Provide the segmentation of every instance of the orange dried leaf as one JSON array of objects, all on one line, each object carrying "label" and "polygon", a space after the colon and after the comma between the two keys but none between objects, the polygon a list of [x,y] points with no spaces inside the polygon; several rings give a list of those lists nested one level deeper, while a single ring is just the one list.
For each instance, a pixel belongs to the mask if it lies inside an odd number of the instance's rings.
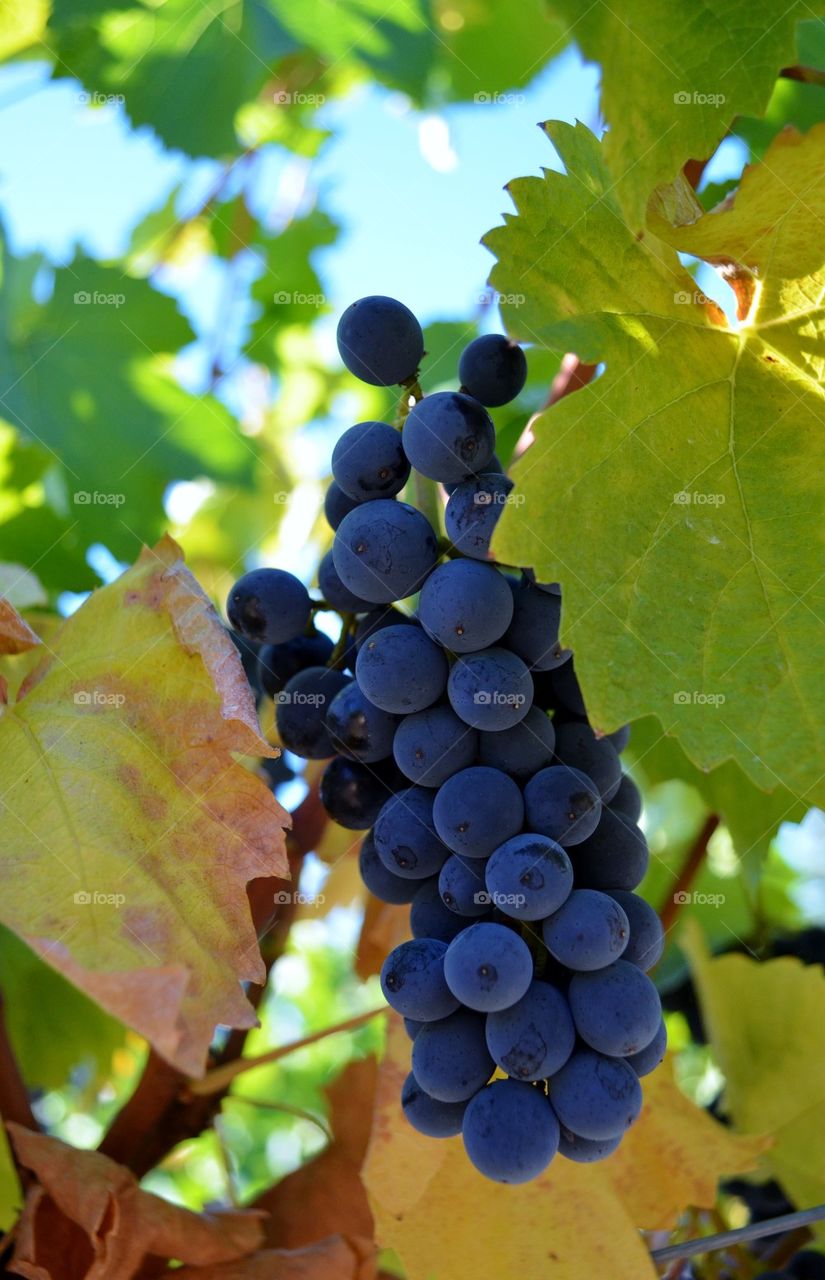
[{"label": "orange dried leaf", "polygon": [[12,1122],[7,1126],[20,1164],[34,1174],[17,1230],[11,1271],[30,1280],[132,1280],[146,1255],[178,1259],[201,1268],[241,1258],[257,1249],[262,1237],[261,1215],[253,1211],[197,1215],[143,1190],[128,1170],[98,1152],[77,1150],[54,1138],[32,1132]]},{"label": "orange dried leaf", "polygon": [[53,637],[49,651],[23,682],[16,702],[0,711],[0,835],[0,868],[5,886],[0,919],[66,977],[114,1015],[146,1037],[166,1060],[190,1075],[202,1074],[215,1025],[254,1026],[255,1015],[242,990],[240,980],[260,981],[265,977],[245,890],[248,880],[287,873],[284,832],[290,820],[267,787],[234,757],[274,754],[259,734],[252,697],[235,648],[171,539],[165,539],[116,581],[93,594]]},{"label": "orange dried leaf", "polygon": [[0,596],[0,654],[18,654],[35,647],[41,643],[39,638],[36,634],[5,597]]},{"label": "orange dried leaf", "polygon": [[239,1262],[203,1268],[185,1267],[174,1273],[175,1280],[370,1280],[372,1270],[365,1272],[360,1255],[339,1237],[332,1237],[297,1250],[265,1250]]}]

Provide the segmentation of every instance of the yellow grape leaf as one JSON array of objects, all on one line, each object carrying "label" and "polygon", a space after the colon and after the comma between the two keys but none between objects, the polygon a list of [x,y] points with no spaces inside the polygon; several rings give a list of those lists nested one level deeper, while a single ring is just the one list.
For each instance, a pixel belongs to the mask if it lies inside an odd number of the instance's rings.
[{"label": "yellow grape leaf", "polygon": [[162,1056],[185,1073],[201,1075],[215,1025],[250,1027],[256,1018],[240,980],[262,981],[264,974],[245,887],[252,878],[288,875],[283,831],[290,819],[266,786],[233,756],[274,754],[258,732],[253,701],[237,654],[208,599],[183,564],[179,547],[167,537],[116,581],[94,593],[52,638],[48,653],[23,682],[16,702],[0,709],[0,869],[4,885],[0,919],[59,972],[116,1017],[148,1039]]},{"label": "yellow grape leaf", "polygon": [[[723,210],[702,216],[680,185],[660,194],[654,225],[639,235],[624,219],[605,157],[611,134],[599,142],[587,129],[553,122],[544,126],[566,168],[508,184],[518,213],[484,237],[498,261],[491,275],[511,335],[606,366],[600,377],[541,413],[533,423],[534,442],[512,469],[520,500],[503,509],[492,548],[500,561],[532,565],[540,579],[564,583],[563,642],[572,648],[590,719],[604,731],[651,713],[697,768],[709,771],[732,759],[759,790],[780,786],[809,804],[824,794],[825,711],[822,546],[818,522],[825,498],[822,420],[825,365],[825,125],[779,134]],[[734,325],[695,287],[676,250],[720,263],[747,318]]]},{"label": "yellow grape leaf", "polygon": [[775,1139],[765,1161],[798,1208],[810,1207],[825,1200],[825,1078],[822,1067],[825,1056],[825,976],[820,965],[807,966],[793,957],[782,957],[762,963],[740,953],[711,958],[697,929],[686,928],[681,944],[688,955],[702,1006],[703,1018],[713,1050],[726,1079],[725,1103],[738,1129],[752,1133],[768,1133]]},{"label": "yellow grape leaf", "polygon": [[720,1172],[746,1171],[755,1167],[762,1152],[771,1145],[770,1137],[762,1136],[744,1138],[734,1134],[684,1095],[674,1081],[671,1061],[668,1057],[661,1067],[642,1080],[645,1103],[640,1119],[628,1133],[617,1152],[602,1166],[635,1223],[647,1230],[671,1229],[686,1206],[710,1206],[714,1204]]},{"label": "yellow grape leaf", "polygon": [[409,1068],[410,1046],[399,1018],[391,1017],[386,1055],[380,1072],[372,1136],[363,1174],[375,1220],[377,1243],[397,1251],[409,1280],[451,1280],[458,1275],[473,1275],[476,1280],[501,1280],[501,1276],[542,1276],[550,1280],[580,1280],[584,1276],[610,1276],[612,1280],[644,1280],[657,1274],[638,1228],[670,1228],[687,1204],[713,1204],[719,1174],[751,1169],[765,1142],[733,1136],[679,1093],[664,1067],[645,1080],[646,1106],[641,1120],[622,1145],[622,1154],[597,1165],[577,1165],[559,1157],[537,1181],[519,1186],[503,1186],[486,1180],[468,1164],[460,1138],[435,1141],[413,1131],[401,1113],[400,1090]]}]

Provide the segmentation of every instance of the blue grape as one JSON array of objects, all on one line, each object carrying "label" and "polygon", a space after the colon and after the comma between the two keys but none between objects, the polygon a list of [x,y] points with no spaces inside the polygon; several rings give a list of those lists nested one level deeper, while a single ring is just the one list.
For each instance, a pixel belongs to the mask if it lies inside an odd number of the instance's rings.
[{"label": "blue grape", "polygon": [[512,1006],[504,1010],[488,1014],[486,1028],[487,1044],[496,1064],[511,1077],[527,1081],[545,1079],[560,1070],[573,1051],[576,1038],[574,1023],[565,996],[547,981],[532,981],[524,996]]},{"label": "blue grape", "polygon": [[321,559],[318,569],[318,584],[323,599],[330,608],[341,613],[354,613],[363,612],[371,607],[370,602],[363,599],[348,588],[342,581],[334,563],[333,551],[329,550]]},{"label": "blue grape", "polygon": [[376,821],[374,834],[376,850],[380,859],[389,870],[403,878],[421,880],[437,874],[450,853],[435,834],[432,818],[433,793],[423,788],[411,787],[389,798],[383,807]]},{"label": "blue grape", "polygon": [[443,1102],[460,1102],[468,1099],[487,1083],[494,1070],[494,1063],[486,1044],[484,1018],[469,1009],[461,1008],[445,1018],[428,1024],[418,1033],[412,1047],[412,1070],[416,1080],[429,1096]]},{"label": "blue grape", "polygon": [[469,926],[450,943],[445,961],[445,977],[455,996],[470,1009],[486,1012],[507,1008],[523,996],[530,984],[533,974],[533,961],[529,948],[517,933],[503,925],[485,921]]},{"label": "blue grape", "polygon": [[335,481],[346,495],[359,502],[372,499],[393,497],[401,490],[409,477],[410,467],[403,449],[400,432],[385,422],[365,421],[346,430],[336,443],[332,455],[332,470]]},{"label": "blue grape", "polygon": [[419,626],[415,619],[390,604],[389,606],[372,606],[367,614],[358,621],[354,635],[357,650],[359,651],[368,638],[382,630],[397,625],[406,625]]},{"label": "blue grape", "polygon": [[493,533],[504,508],[507,497],[513,488],[513,482],[507,476],[492,471],[488,468],[481,476],[474,476],[453,486],[446,507],[444,516],[446,533],[455,548],[464,555],[480,561],[487,559]]},{"label": "blue grape", "polygon": [[380,978],[382,991],[386,1000],[396,1012],[419,1021],[429,1022],[444,1018],[456,1010],[459,1003],[447,986],[444,977],[444,958],[447,948],[446,944],[434,939],[412,939],[401,944],[390,952],[383,964]]},{"label": "blue grape", "polygon": [[289,641],[302,633],[309,622],[311,602],[307,589],[294,575],[279,569],[263,568],[248,572],[233,585],[227,601],[227,616],[233,629],[248,640],[273,644]]},{"label": "blue grape", "polygon": [[575,671],[572,652],[567,650],[565,660],[552,670],[549,683],[552,692],[550,705],[556,709],[562,710],[578,718],[586,718],[586,708]]},{"label": "blue grape", "polygon": [[568,968],[577,971],[592,971],[604,968],[622,955],[628,944],[630,928],[626,913],[614,898],[598,891],[589,889],[575,889],[561,908],[542,923],[543,939],[552,956]]},{"label": "blue grape", "polygon": [[621,763],[614,747],[606,738],[597,738],[590,725],[578,722],[556,723],[556,755],[560,762],[585,774],[597,787],[603,804],[609,803],[617,793],[622,779]]},{"label": "blue grape", "polygon": [[443,487],[449,498],[460,484],[478,480],[485,480],[493,476],[501,476],[505,471],[498,454],[494,451],[489,461],[485,466],[481,474],[469,470],[461,481],[451,481],[443,483]]},{"label": "blue grape", "polygon": [[444,863],[439,874],[439,892],[443,902],[448,908],[462,918],[481,917],[489,912],[489,901],[484,878],[484,865],[477,860],[465,859],[453,854]]},{"label": "blue grape", "polygon": [[550,1101],[562,1127],[584,1139],[603,1141],[621,1136],[637,1119],[642,1105],[642,1092],[637,1075],[625,1060],[605,1056],[588,1050],[575,1051],[565,1065],[549,1082]]},{"label": "blue grape", "polygon": [[482,472],[490,460],[495,446],[495,428],[487,411],[479,402],[466,395],[445,391],[427,395],[412,408],[404,424],[402,438],[405,453],[413,467],[428,478],[444,482],[461,481],[471,472]]},{"label": "blue grape", "polygon": [[459,363],[459,378],[463,389],[487,407],[499,407],[515,399],[523,389],[527,376],[527,360],[520,346],[503,335],[487,334],[474,339],[463,351]]},{"label": "blue grape", "polygon": [[623,774],[619,787],[615,794],[610,802],[611,809],[623,815],[632,823],[638,823],[642,810],[642,797],[638,787],[627,774]]},{"label": "blue grape", "polygon": [[330,738],[338,751],[366,763],[373,763],[391,755],[394,735],[399,722],[398,718],[378,708],[368,701],[357,682],[353,681],[339,692],[332,701],[327,711],[326,722]]},{"label": "blue grape", "polygon": [[497,769],[476,765],[454,774],[443,783],[436,795],[433,808],[434,823],[440,838],[453,852],[469,858],[486,858],[500,845],[522,829],[524,806],[520,789],[511,777]]},{"label": "blue grape", "polygon": [[324,666],[332,654],[333,644],[329,637],[320,632],[313,632],[276,645],[264,645],[259,651],[257,661],[257,683],[265,694],[274,697],[294,675],[310,666]]},{"label": "blue grape", "polygon": [[512,728],[498,732],[482,732],[479,736],[478,758],[481,764],[504,771],[519,783],[526,783],[533,775],[551,765],[553,759],[555,743],[555,730],[549,717],[536,706],[532,706],[522,720]]},{"label": "blue grape", "polygon": [[634,1054],[628,1056],[624,1059],[633,1069],[640,1078],[650,1073],[658,1067],[664,1058],[667,1046],[667,1030],[663,1019],[656,1034],[648,1045],[643,1049]]},{"label": "blue grape", "polygon": [[555,840],[564,847],[579,845],[596,831],[600,819],[602,808],[597,789],[590,779],[578,770],[560,764],[541,770],[527,783],[524,793],[526,820],[528,827]]},{"label": "blue grape", "polygon": [[372,827],[388,797],[388,787],[385,779],[379,771],[380,766],[370,766],[343,756],[336,756],[327,766],[322,775],[319,786],[320,799],[329,816],[341,826],[347,829],[360,831]]},{"label": "blue grape", "polygon": [[658,1031],[662,1016],[660,1000],[654,984],[638,967],[620,959],[595,972],[574,974],[568,989],[568,999],[579,1036],[593,1049],[606,1055],[622,1057],[637,1053],[649,1044]]},{"label": "blue grape", "polygon": [[336,694],[350,682],[350,678],[342,672],[327,667],[309,667],[291,678],[276,698],[276,722],[280,741],[286,749],[303,758],[320,759],[334,756],[335,749],[327,730],[325,720],[327,708]]},{"label": "blue grape", "polygon": [[612,1138],[598,1140],[582,1138],[561,1125],[560,1131],[559,1154],[575,1163],[593,1163],[603,1160],[614,1152],[620,1144],[622,1135],[618,1135]]},{"label": "blue grape", "polygon": [[620,906],[626,914],[629,924],[629,941],[622,958],[645,971],[652,969],[658,962],[663,954],[665,943],[664,931],[659,916],[651,905],[637,894],[623,890],[612,890],[608,893]]},{"label": "blue grape", "polygon": [[452,668],[448,681],[448,697],[455,712],[467,723],[478,729],[496,732],[511,728],[525,717],[532,701],[533,687],[530,673],[521,659],[501,648],[491,648],[460,657]]},{"label": "blue grape", "polygon": [[362,881],[369,892],[383,902],[399,905],[414,902],[418,882],[400,877],[386,868],[376,853],[373,832],[369,831],[362,841],[359,852],[359,869]]},{"label": "blue grape", "polygon": [[419,886],[412,901],[410,912],[410,926],[413,937],[432,937],[448,943],[468,926],[467,918],[456,914],[446,906],[440,895],[438,877],[433,877],[422,882],[409,881],[405,883]]},{"label": "blue grape", "polygon": [[502,642],[505,646],[520,656],[531,669],[542,671],[551,670],[559,661],[563,652],[559,640],[559,629],[561,610],[561,598],[524,579],[513,588],[513,613],[511,622]]},{"label": "blue grape", "polygon": [[462,1130],[465,1150],[471,1162],[483,1175],[492,1180],[512,1184],[524,1183],[538,1177],[550,1163],[558,1149],[559,1135],[558,1121],[544,1093],[532,1085],[513,1080],[494,1080],[467,1103]]},{"label": "blue grape", "polygon": [[356,678],[368,700],[387,712],[406,714],[425,710],[441,697],[446,688],[449,666],[443,650],[429,638],[419,625],[400,624],[376,630],[362,642],[356,662]]},{"label": "blue grape", "polygon": [[452,775],[470,765],[475,757],[477,746],[477,734],[447,706],[437,706],[404,717],[396,731],[393,746],[394,759],[403,774],[413,782],[426,787],[438,787]]},{"label": "blue grape", "polygon": [[355,595],[373,604],[389,603],[412,595],[435,566],[438,552],[436,535],[426,518],[414,508],[397,500],[379,499],[361,505],[344,517],[336,533],[333,548],[334,566],[342,582]]},{"label": "blue grape", "polygon": [[462,559],[449,561],[437,567],[424,584],[420,597],[418,615],[425,630],[446,648],[456,653],[466,653],[489,647],[505,633],[513,611],[513,597],[505,577],[493,567],[473,560]]},{"label": "blue grape", "polygon": [[429,1137],[440,1138],[455,1136],[461,1132],[466,1102],[443,1102],[429,1096],[420,1086],[411,1072],[407,1077],[402,1088],[401,1101],[404,1114],[409,1123],[419,1132]]},{"label": "blue grape", "polygon": [[405,1030],[410,1040],[414,1041],[421,1029],[427,1024],[424,1022],[404,1017],[403,1021]]},{"label": "blue grape", "polygon": [[573,883],[573,869],[569,858],[562,847],[550,838],[533,833],[524,833],[509,839],[493,853],[486,865],[486,884],[493,904],[507,915],[517,920],[530,921],[540,920],[559,909],[570,895]]},{"label": "blue grape", "polygon": [[337,330],[337,343],[340,356],[347,369],[362,381],[375,386],[389,386],[406,381],[416,373],[424,351],[424,340],[420,325],[413,313],[399,301],[386,296],[374,295],[357,300],[342,313]]},{"label": "blue grape", "polygon": [[344,517],[359,505],[359,501],[348,496],[333,479],[329,485],[325,494],[324,503],[324,512],[327,522],[333,531],[337,529]]},{"label": "blue grape", "polygon": [[618,753],[622,753],[626,748],[629,743],[631,735],[631,726],[627,724],[614,731],[606,735]]},{"label": "blue grape", "polygon": [[609,890],[619,889],[634,890],[645,876],[649,860],[647,843],[639,827],[608,807],[603,807],[596,830],[576,848],[574,862],[577,886]]}]

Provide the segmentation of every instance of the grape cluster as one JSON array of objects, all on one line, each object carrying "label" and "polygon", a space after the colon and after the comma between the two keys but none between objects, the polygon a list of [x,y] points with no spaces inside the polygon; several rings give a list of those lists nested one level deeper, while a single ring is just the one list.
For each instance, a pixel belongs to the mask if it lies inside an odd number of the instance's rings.
[{"label": "grape cluster", "polygon": [[[232,627],[260,643],[266,690],[276,696],[278,733],[284,748],[307,759],[331,759],[321,778],[321,799],[335,822],[367,832],[359,856],[366,888],[386,903],[409,903],[412,938],[388,955],[380,979],[386,999],[403,1017],[412,1042],[412,1069],[401,1094],[404,1112],[413,1127],[435,1138],[461,1133],[470,1160],[486,1177],[518,1183],[539,1175],[557,1152],[580,1163],[609,1156],[642,1109],[640,1079],[664,1057],[665,1033],[658,993],[647,973],[662,954],[664,939],[657,915],[634,891],[645,874],[649,851],[637,822],[642,801],[619,759],[629,731],[598,737],[589,724],[570,651],[560,645],[561,593],[558,584],[538,582],[530,571],[507,573],[489,559],[490,538],[512,487],[495,454],[495,429],[488,410],[518,396],[527,376],[524,352],[504,337],[489,334],[470,343],[459,360],[460,389],[414,397],[424,338],[412,312],[389,298],[364,298],[347,309],[338,328],[339,351],[349,370],[373,385],[403,384],[409,393],[401,431],[383,422],[362,422],[345,431],[335,446],[325,512],[336,537],[318,572],[325,604],[341,612],[345,630],[334,655],[309,621],[313,605],[301,583],[272,568],[245,575],[229,595]],[[440,538],[425,515],[399,497],[414,472],[444,486],[446,540]],[[415,616],[396,606],[417,596]]]}]

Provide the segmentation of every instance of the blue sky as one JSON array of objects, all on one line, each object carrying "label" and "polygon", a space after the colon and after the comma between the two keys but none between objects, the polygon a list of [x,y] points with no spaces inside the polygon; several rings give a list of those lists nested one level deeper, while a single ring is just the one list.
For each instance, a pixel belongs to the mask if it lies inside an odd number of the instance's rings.
[{"label": "blue sky", "polygon": [[[508,103],[449,106],[437,115],[414,111],[403,96],[369,85],[320,109],[319,123],[336,133],[317,159],[307,165],[273,148],[258,171],[256,202],[262,209],[279,209],[293,186],[303,185],[344,228],[338,244],[320,257],[325,287],[336,309],[366,292],[400,293],[424,320],[466,315],[486,278],[490,260],[478,241],[510,204],[502,187],[511,177],[554,163],[553,151],[535,126],[543,118],[579,119],[598,127],[597,72],[570,49]],[[218,166],[165,151],[148,128],[133,130],[119,106],[91,109],[83,104],[81,86],[73,80],[50,81],[44,64],[29,63],[5,68],[0,75],[0,121],[5,141],[0,173],[0,208],[15,254],[44,250],[57,263],[69,259],[77,248],[103,259],[121,254],[137,221],[161,205],[175,184],[185,181],[180,209],[195,205],[197,190],[213,179]]]}]

